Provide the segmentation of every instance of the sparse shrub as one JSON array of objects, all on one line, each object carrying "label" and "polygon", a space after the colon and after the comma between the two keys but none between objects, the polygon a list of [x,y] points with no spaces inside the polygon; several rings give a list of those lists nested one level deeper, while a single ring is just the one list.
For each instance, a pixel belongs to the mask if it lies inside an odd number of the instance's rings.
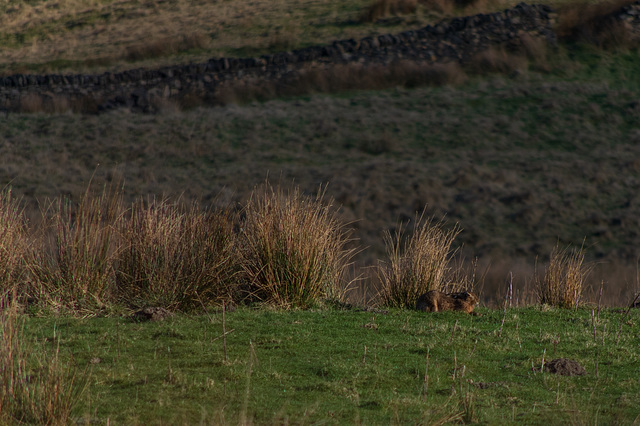
[{"label": "sparse shrub", "polygon": [[559,8],[558,21],[555,31],[559,38],[566,40],[593,44],[607,48],[618,48],[631,47],[631,37],[625,23],[614,18],[613,13],[632,3],[632,0],[615,0],[606,2],[591,3],[583,1],[578,1],[566,4]]},{"label": "sparse shrub", "polygon": [[67,112],[72,110],[72,106],[68,97],[63,95],[55,95],[51,96],[46,96],[43,101],[43,111],[52,114],[58,114]]},{"label": "sparse shrub", "polygon": [[418,2],[417,0],[377,0],[363,10],[360,19],[361,22],[370,23],[375,22],[381,19],[391,16],[403,15],[415,13]]},{"label": "sparse shrub", "polygon": [[471,60],[467,66],[473,72],[478,74],[497,73],[509,74],[519,70],[524,70],[527,66],[527,60],[526,56],[521,54],[508,52],[503,49],[489,48],[475,55]]},{"label": "sparse shrub", "polygon": [[541,280],[536,276],[536,291],[540,304],[546,304],[552,306],[564,308],[574,308],[579,304],[582,294],[584,282],[591,268],[584,265],[584,248],[569,250],[568,248],[560,249],[557,245],[551,253],[548,267],[545,270],[544,276]]},{"label": "sparse shrub", "polygon": [[22,113],[34,113],[43,112],[43,100],[42,96],[36,93],[27,92],[21,95],[19,99],[18,111]]},{"label": "sparse shrub", "polygon": [[284,51],[294,48],[301,34],[301,29],[299,23],[296,21],[290,21],[284,26],[277,27],[268,42],[268,49],[272,51]]},{"label": "sparse shrub", "polygon": [[401,60],[393,63],[390,68],[390,72],[389,80],[397,84],[410,88],[424,86],[439,86],[451,84],[453,85],[463,83],[466,79],[466,75],[457,62],[451,62],[430,64],[424,63],[417,63],[413,61]]},{"label": "sparse shrub", "polygon": [[23,113],[36,113],[59,114],[71,111],[81,111],[77,109],[74,101],[69,97],[65,95],[48,95],[28,92],[25,93],[19,98],[17,111]]},{"label": "sparse shrub", "polygon": [[[6,189],[0,193],[0,294],[13,293],[22,282],[26,272],[26,261],[29,248],[29,240],[28,233],[22,210],[17,201],[12,198],[10,190]],[[24,294],[21,290],[19,293]]]},{"label": "sparse shrub", "polygon": [[115,228],[123,212],[121,195],[119,191],[109,191],[105,189],[100,196],[91,196],[88,189],[77,207],[68,199],[60,198],[43,212],[43,228],[38,238],[39,244],[33,247],[30,266],[39,300],[53,307],[93,313],[106,307],[111,301],[114,279],[113,267],[116,251],[116,241]]},{"label": "sparse shrub", "polygon": [[232,82],[221,86],[212,101],[218,104],[239,103],[257,100],[265,100],[276,97],[297,96],[312,93],[330,93],[351,90],[372,90],[385,89],[398,86],[414,87],[430,85],[435,86],[463,83],[466,79],[466,75],[457,63],[431,64],[401,60],[388,65],[369,64],[365,65],[355,63],[332,65],[325,67],[306,67],[294,73],[287,74],[285,78],[277,82],[261,80]]},{"label": "sparse shrub", "polygon": [[146,205],[141,201],[133,205],[128,217],[121,222],[121,249],[118,254],[116,273],[117,290],[120,300],[133,307],[158,306],[170,309],[191,309],[205,305],[233,301],[234,291],[230,281],[235,268],[233,247],[233,225],[230,214],[224,211],[201,211],[196,204],[186,207],[173,203],[154,200]]},{"label": "sparse shrub", "polygon": [[520,50],[527,58],[532,66],[536,69],[543,71],[548,71],[549,67],[547,59],[547,48],[548,44],[542,39],[533,37],[527,33],[519,34]]},{"label": "sparse shrub", "polygon": [[445,230],[443,223],[421,217],[415,221],[412,234],[406,239],[404,228],[400,225],[393,235],[388,231],[385,235],[385,241],[387,252],[389,258],[387,263],[380,263],[378,267],[378,275],[381,286],[379,296],[382,304],[390,307],[409,308],[415,308],[418,297],[430,290],[449,291],[459,290],[458,285],[448,281],[451,271],[450,265],[452,256],[451,245],[461,229],[456,225],[451,230]]},{"label": "sparse shrub", "polygon": [[323,202],[322,191],[314,198],[303,196],[298,189],[285,192],[282,188],[266,185],[262,188],[255,190],[245,210],[246,215],[241,250],[243,277],[248,286],[249,298],[285,308],[307,308],[319,302],[322,298],[342,299],[346,291],[345,274],[352,252],[344,248],[348,238],[347,232],[337,219],[331,205]]},{"label": "sparse shrub", "polygon": [[165,56],[188,50],[206,48],[208,44],[208,37],[204,34],[197,32],[184,35],[165,37],[158,39],[148,40],[142,43],[128,47],[124,56],[128,61],[135,61]]},{"label": "sparse shrub", "polygon": [[5,306],[0,316],[0,424],[31,424],[64,425],[71,423],[71,411],[80,399],[86,387],[88,375],[78,372],[72,362],[68,362],[65,367],[60,356],[59,341],[53,342],[56,346],[53,353],[45,353],[39,357],[34,355],[30,346],[24,341],[24,323],[17,317],[15,301],[9,306]]}]

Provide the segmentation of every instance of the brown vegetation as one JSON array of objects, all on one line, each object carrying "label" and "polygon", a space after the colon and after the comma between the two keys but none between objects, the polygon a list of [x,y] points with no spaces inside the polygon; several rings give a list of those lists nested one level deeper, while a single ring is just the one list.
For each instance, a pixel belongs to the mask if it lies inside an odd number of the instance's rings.
[{"label": "brown vegetation", "polygon": [[171,309],[192,309],[200,306],[203,302],[218,304],[238,299],[231,282],[237,269],[232,214],[226,211],[204,211],[197,205],[184,206],[166,201],[153,200],[149,202],[137,201],[119,223],[119,235],[117,264],[115,270],[118,294],[131,306],[142,305],[160,306]]},{"label": "brown vegetation", "polygon": [[237,81],[223,85],[211,99],[200,99],[199,104],[193,99],[182,99],[181,104],[182,108],[209,103],[225,105],[231,103],[245,103],[257,100],[262,101],[279,97],[297,96],[316,93],[333,93],[358,90],[378,90],[396,87],[410,87],[455,85],[463,83],[467,77],[459,64],[453,62],[433,64],[422,63],[406,60],[398,60],[389,65],[373,64],[364,65],[355,63],[332,65],[324,67],[306,67],[298,72],[287,75],[286,79],[279,81],[264,80],[260,79]]},{"label": "brown vegetation", "polygon": [[18,318],[16,301],[3,296],[0,317],[0,424],[32,424],[65,425],[72,422],[71,411],[79,401],[87,385],[88,374],[79,372],[72,361],[64,362],[61,355],[59,338],[54,338],[54,351],[45,351],[43,356],[34,356],[31,348],[24,338],[24,322]]},{"label": "brown vegetation", "polygon": [[551,253],[549,264],[542,279],[537,278],[537,292],[540,304],[546,304],[557,307],[566,308],[576,308],[581,301],[585,279],[591,268],[584,265],[584,258],[585,254],[583,248],[571,251],[567,248],[561,250],[557,245]]},{"label": "brown vegetation", "polygon": [[156,40],[145,40],[144,42],[128,47],[126,50],[125,58],[130,61],[138,61],[151,58],[166,56],[193,49],[203,49],[208,46],[209,40],[205,34],[199,32],[195,32],[184,35],[160,38]]},{"label": "brown vegetation", "polygon": [[367,23],[375,22],[382,18],[397,15],[404,15],[414,13],[416,12],[418,1],[416,0],[376,0],[364,10],[360,18],[361,22],[369,22]]},{"label": "brown vegetation", "polygon": [[450,229],[445,229],[443,223],[420,217],[414,222],[413,233],[405,240],[405,231],[400,224],[393,235],[389,231],[385,235],[385,240],[387,251],[388,263],[380,263],[378,267],[378,275],[380,283],[379,297],[383,305],[405,308],[413,308],[419,296],[424,293],[431,290],[443,290],[449,287],[458,287],[458,284],[451,284],[450,278],[452,273],[450,265],[452,253],[451,247],[454,240],[460,232],[460,228],[456,226]]},{"label": "brown vegetation", "polygon": [[309,307],[324,299],[343,300],[347,287],[344,282],[352,251],[347,249],[348,234],[343,225],[339,223],[330,203],[326,205],[323,201],[323,192],[319,192],[315,198],[304,197],[297,189],[287,193],[281,188],[267,185],[254,192],[244,211],[245,216],[240,234],[241,280],[246,284],[245,291],[250,299],[257,300],[281,307]]},{"label": "brown vegetation", "polygon": [[582,1],[577,1],[562,5],[559,9],[558,22],[556,32],[559,38],[566,40],[595,44],[601,47],[610,48],[623,48],[630,47],[631,39],[629,31],[625,23],[613,17],[613,13],[634,2],[630,0],[612,0],[603,2],[593,3]]}]

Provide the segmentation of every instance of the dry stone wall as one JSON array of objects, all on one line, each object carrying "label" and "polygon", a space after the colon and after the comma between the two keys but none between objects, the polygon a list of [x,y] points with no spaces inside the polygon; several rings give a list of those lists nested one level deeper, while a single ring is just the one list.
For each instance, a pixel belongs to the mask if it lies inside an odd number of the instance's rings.
[{"label": "dry stone wall", "polygon": [[[427,63],[454,61],[465,63],[478,53],[491,47],[518,48],[525,36],[552,44],[556,41],[553,29],[556,15],[550,7],[543,5],[530,5],[522,3],[502,12],[456,18],[417,30],[360,39],[336,41],[328,45],[312,47],[253,58],[213,58],[209,62],[150,69],[135,69],[123,72],[88,75],[16,75],[0,77],[0,107],[6,111],[19,109],[28,100],[44,103],[66,98],[87,110],[101,111],[125,106],[136,111],[153,111],[157,99],[179,99],[189,95],[204,99],[214,98],[217,91],[227,83],[245,79],[280,80],[306,67],[324,67],[334,64],[388,64],[398,60],[409,60]],[[625,19],[634,26],[640,17],[640,1],[626,12]]]}]

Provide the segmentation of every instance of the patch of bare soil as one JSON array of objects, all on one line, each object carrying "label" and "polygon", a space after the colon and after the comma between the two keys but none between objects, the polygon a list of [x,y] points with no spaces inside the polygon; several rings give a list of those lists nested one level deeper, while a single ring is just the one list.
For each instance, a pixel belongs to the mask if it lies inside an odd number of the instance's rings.
[{"label": "patch of bare soil", "polygon": [[544,370],[551,373],[566,376],[571,376],[582,375],[586,374],[586,369],[577,362],[573,360],[565,358],[559,358],[551,361],[545,364]]}]

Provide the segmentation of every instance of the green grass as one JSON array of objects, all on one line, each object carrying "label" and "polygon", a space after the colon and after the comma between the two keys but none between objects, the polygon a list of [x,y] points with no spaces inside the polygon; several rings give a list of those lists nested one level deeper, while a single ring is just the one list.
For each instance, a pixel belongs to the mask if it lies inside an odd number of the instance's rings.
[{"label": "green grass", "polygon": [[[242,308],[226,314],[227,359],[223,351],[221,311],[195,317],[179,316],[160,323],[135,323],[122,318],[69,319],[65,318],[26,318],[26,338],[38,340],[40,349],[49,347],[55,331],[60,339],[60,351],[72,357],[79,367],[89,367],[90,379],[86,397],[74,411],[74,418],[113,424],[186,423],[316,423],[433,423],[455,414],[473,416],[474,421],[488,424],[522,422],[537,424],[564,422],[587,423],[633,423],[640,414],[640,385],[636,378],[640,341],[635,331],[639,319],[636,311],[623,319],[619,342],[616,337],[624,314],[613,310],[601,310],[594,335],[590,309],[541,311],[537,308],[507,309],[501,334],[502,311],[479,308],[481,318],[453,313],[428,314],[395,310],[387,314],[349,310],[292,311],[280,312]],[[567,357],[575,360],[587,369],[586,376],[563,377],[537,371],[544,359]],[[425,371],[428,364],[428,380],[425,386]]]}]

